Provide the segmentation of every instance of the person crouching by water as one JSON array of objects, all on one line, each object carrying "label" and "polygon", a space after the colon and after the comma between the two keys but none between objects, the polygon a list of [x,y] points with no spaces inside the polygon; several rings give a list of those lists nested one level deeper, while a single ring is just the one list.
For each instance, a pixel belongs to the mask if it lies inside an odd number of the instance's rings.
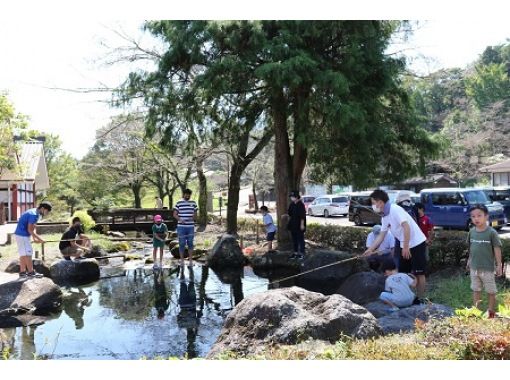
[{"label": "person crouching by water", "polygon": [[291,202],[288,209],[289,220],[288,227],[292,237],[294,249],[294,253],[289,257],[292,258],[303,259],[305,252],[305,241],[304,236],[306,229],[306,210],[298,191],[291,191],[290,198]]},{"label": "person crouching by water", "polygon": [[[153,241],[153,259],[154,263],[153,268],[155,270],[162,268],[162,263],[165,244],[166,239],[168,234],[168,229],[165,223],[163,223],[161,215],[154,215],[154,223],[152,227]],[[157,260],[157,254],[158,248],[160,252],[159,261],[159,266]]]},{"label": "person crouching by water", "polygon": [[381,232],[375,242],[365,251],[364,255],[369,255],[376,251],[386,237],[389,230],[400,243],[402,255],[399,262],[398,270],[402,273],[413,273],[417,279],[417,293],[419,303],[423,302],[426,282],[425,278],[426,268],[426,237],[413,219],[402,207],[395,204],[391,204],[387,193],[382,190],[376,190],[371,193],[372,205],[373,211],[382,215],[382,225]]},{"label": "person crouching by water", "polygon": [[416,287],[417,282],[416,277],[410,274],[398,273],[395,262],[392,260],[388,260],[383,263],[382,268],[386,277],[385,284],[385,291],[380,294],[380,300],[389,305],[391,312],[398,311],[400,307],[408,307],[412,305],[415,298],[415,294],[410,287]]},{"label": "person crouching by water", "polygon": [[266,239],[268,243],[268,251],[272,251],[273,249],[272,243],[273,243],[277,229],[274,223],[272,216],[269,214],[267,206],[261,206],[260,209],[263,215],[263,224],[265,225],[267,234]]},{"label": "person crouching by water", "polygon": [[[367,260],[371,269],[378,272],[382,264],[387,260],[392,260],[396,262],[393,257],[394,253],[395,239],[389,230],[384,239],[379,247],[377,252],[373,252],[373,253],[369,255]],[[381,231],[381,225],[374,225],[371,231],[367,237],[366,244],[366,248],[370,248],[375,241],[379,235]]]},{"label": "person crouching by water", "polygon": [[74,217],[72,220],[71,226],[65,231],[61,238],[59,245],[59,249],[65,260],[71,260],[71,256],[76,259],[80,259],[85,258],[82,256],[84,252],[89,252],[91,248],[91,242],[88,236],[85,235],[81,222],[80,217]]}]

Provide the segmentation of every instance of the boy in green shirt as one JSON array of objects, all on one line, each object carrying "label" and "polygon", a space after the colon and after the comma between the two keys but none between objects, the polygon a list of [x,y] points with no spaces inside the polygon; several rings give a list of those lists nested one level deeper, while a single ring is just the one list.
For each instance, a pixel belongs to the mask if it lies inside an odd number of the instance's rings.
[{"label": "boy in green shirt", "polygon": [[469,256],[467,266],[470,271],[471,283],[471,288],[473,291],[473,300],[474,306],[478,308],[481,298],[482,285],[488,294],[488,318],[495,318],[496,295],[497,291],[494,273],[495,271],[498,277],[502,275],[501,241],[498,234],[493,228],[488,226],[489,212],[486,206],[482,205],[475,205],[470,212],[472,222],[474,226],[468,233]]}]

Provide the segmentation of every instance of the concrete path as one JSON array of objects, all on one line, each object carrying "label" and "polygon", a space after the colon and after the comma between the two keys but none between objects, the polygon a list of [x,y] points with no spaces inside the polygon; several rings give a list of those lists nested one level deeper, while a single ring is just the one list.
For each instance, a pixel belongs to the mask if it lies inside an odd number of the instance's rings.
[{"label": "concrete path", "polygon": [[7,223],[9,224],[0,225],[0,245],[5,244],[5,243],[7,240],[7,234],[10,233],[14,233],[15,230],[17,225],[16,223]]},{"label": "concrete path", "polygon": [[0,285],[10,282],[14,281],[18,281],[19,277],[19,275],[18,274],[14,274],[2,272],[0,272]]}]

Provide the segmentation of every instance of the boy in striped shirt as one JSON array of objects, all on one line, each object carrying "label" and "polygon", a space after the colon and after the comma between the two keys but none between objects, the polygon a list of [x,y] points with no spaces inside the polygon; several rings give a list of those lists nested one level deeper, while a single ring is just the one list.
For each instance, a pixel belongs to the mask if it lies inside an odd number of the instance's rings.
[{"label": "boy in striped shirt", "polygon": [[181,262],[181,265],[184,265],[184,254],[186,245],[187,245],[189,257],[189,266],[192,266],[193,245],[194,233],[194,223],[196,219],[198,207],[194,201],[190,200],[192,192],[190,189],[185,189],[183,193],[183,199],[177,202],[174,208],[174,218],[178,221],[177,230],[179,245],[179,250]]}]

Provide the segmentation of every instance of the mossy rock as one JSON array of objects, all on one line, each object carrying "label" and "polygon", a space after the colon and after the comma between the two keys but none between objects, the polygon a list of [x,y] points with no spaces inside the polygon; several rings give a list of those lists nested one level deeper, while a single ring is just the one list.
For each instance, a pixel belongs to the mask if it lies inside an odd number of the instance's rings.
[{"label": "mossy rock", "polygon": [[128,243],[125,242],[115,243],[112,247],[111,246],[108,250],[109,253],[129,251],[131,247],[130,246]]}]

